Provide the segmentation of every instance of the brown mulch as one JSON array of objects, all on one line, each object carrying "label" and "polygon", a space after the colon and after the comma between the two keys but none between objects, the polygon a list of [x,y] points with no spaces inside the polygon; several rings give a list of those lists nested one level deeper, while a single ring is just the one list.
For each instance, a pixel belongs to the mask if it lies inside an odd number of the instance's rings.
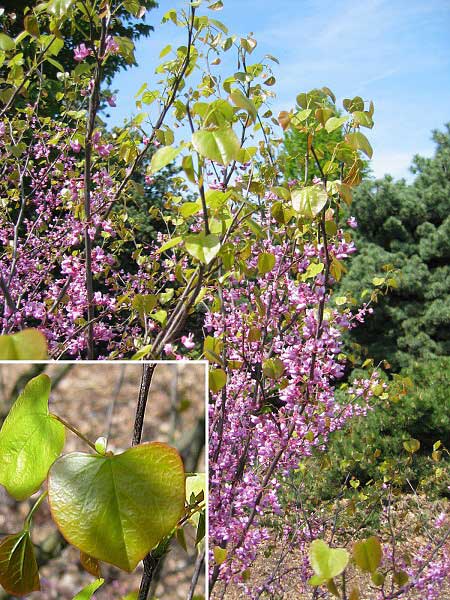
[{"label": "brown mulch", "polygon": [[[110,449],[114,451],[125,449],[131,445],[135,409],[142,368],[140,364],[117,364],[109,363],[87,364],[75,363],[51,394],[50,410],[74,425],[92,441],[101,436],[108,436]],[[182,447],[205,410],[205,366],[201,364],[176,363],[158,364],[154,376],[144,423],[143,441],[157,440]],[[67,547],[40,569],[42,591],[29,595],[34,600],[71,600],[78,591],[93,580],[93,576],[85,572],[80,564],[78,551],[72,547]],[[162,574],[154,595],[159,600],[174,600],[186,598],[194,568],[194,530],[187,534],[188,554],[177,544],[173,545],[164,564]],[[131,575],[103,563],[102,570],[106,583],[96,594],[97,600],[116,600],[139,589],[142,570],[141,564]],[[33,501],[14,502],[0,485],[0,535],[20,531],[23,520]],[[19,375],[30,370],[28,365],[0,364],[0,415],[5,415],[11,402],[11,390]],[[48,506],[44,502],[36,516],[33,531],[33,541],[37,544],[50,545],[55,534],[55,527],[50,517]],[[85,443],[68,431],[64,453],[86,449]],[[47,366],[46,371],[53,379],[65,366],[55,363]],[[197,588],[197,594],[203,593],[205,579],[202,575]],[[203,454],[197,466],[198,471],[205,471],[205,462]],[[14,597],[3,594],[0,587],[0,600]]]}]

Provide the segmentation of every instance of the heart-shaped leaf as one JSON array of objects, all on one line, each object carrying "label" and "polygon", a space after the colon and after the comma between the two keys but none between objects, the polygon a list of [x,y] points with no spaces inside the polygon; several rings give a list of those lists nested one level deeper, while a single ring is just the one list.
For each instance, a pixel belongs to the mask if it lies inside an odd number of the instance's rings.
[{"label": "heart-shaped leaf", "polygon": [[104,579],[100,578],[91,583],[83,588],[79,593],[77,593],[73,600],[91,600],[92,596],[104,583]]},{"label": "heart-shaped leaf", "polygon": [[135,446],[118,455],[107,454],[103,456],[75,452],[62,457],[54,463],[50,471],[48,481],[49,501],[53,517],[62,534],[70,543],[91,556],[131,572],[140,560],[166,536],[171,532],[183,514],[185,501],[185,477],[182,461],[176,450],[162,443],[152,442]]},{"label": "heart-shaped leaf", "polygon": [[227,381],[227,376],[223,369],[218,368],[214,368],[209,370],[209,388],[211,392],[216,393],[222,389],[225,385]]},{"label": "heart-shaped leaf", "polygon": [[218,546],[213,547],[214,560],[217,565],[220,565],[224,563],[227,557],[227,549],[222,548]]},{"label": "heart-shaped leaf", "polygon": [[30,328],[21,331],[15,334],[0,336],[0,360],[44,360],[48,357],[47,350],[47,342],[45,336],[37,329]]},{"label": "heart-shaped leaf", "polygon": [[373,573],[377,570],[382,558],[382,550],[380,542],[376,537],[372,536],[367,539],[355,543],[353,550],[353,558],[357,566],[364,571],[371,573]]},{"label": "heart-shaped leaf", "polygon": [[348,120],[348,116],[344,116],[346,117],[332,117],[327,120],[325,124],[325,128],[328,133],[330,133],[335,130],[341,127]]},{"label": "heart-shaped leaf", "polygon": [[330,580],[343,572],[348,564],[349,558],[349,553],[344,549],[333,549],[329,547],[327,543],[322,540],[314,540],[311,544],[309,552],[309,557],[311,565],[316,575],[310,579],[311,585],[319,585]]},{"label": "heart-shaped leaf", "polygon": [[416,452],[420,449],[420,441],[416,439],[412,438],[408,440],[403,442],[403,447],[411,454],[412,454]]},{"label": "heart-shaped leaf", "polygon": [[193,134],[192,141],[195,150],[202,156],[225,166],[229,164],[230,162],[239,158],[240,144],[239,140],[231,127],[213,129],[205,129],[197,131]]},{"label": "heart-shaped leaf", "polygon": [[309,218],[313,218],[323,209],[327,202],[328,198],[327,194],[323,188],[317,184],[313,186],[309,186],[299,190],[292,190],[291,195],[293,208],[301,215]]},{"label": "heart-shaped leaf", "polygon": [[46,375],[42,374],[30,380],[13,406],[4,423],[0,432],[0,482],[15,499],[24,500],[37,491],[47,476],[50,467],[62,451],[65,439],[65,427],[48,412],[48,402],[51,386],[50,378]]},{"label": "heart-shaped leaf", "polygon": [[212,234],[206,235],[202,233],[192,234],[185,237],[185,246],[187,251],[195,258],[196,258],[201,262],[207,265],[213,260],[220,250],[220,241],[217,235]]},{"label": "heart-shaped leaf", "polygon": [[355,133],[350,133],[345,136],[345,140],[352,148],[363,151],[369,158],[372,158],[373,150],[368,140],[365,135],[359,132],[353,132]]},{"label": "heart-shaped leaf", "polygon": [[258,260],[258,270],[259,274],[265,274],[271,271],[275,265],[276,260],[274,255],[270,253],[264,252],[259,255]]},{"label": "heart-shaped leaf", "polygon": [[14,49],[15,47],[15,43],[13,38],[4,33],[0,33],[0,50],[5,51],[9,51]]},{"label": "heart-shaped leaf", "polygon": [[158,149],[153,155],[151,159],[150,166],[150,173],[155,173],[163,168],[172,162],[176,158],[183,148],[181,147],[175,148],[171,146],[165,146]]},{"label": "heart-shaped leaf", "polygon": [[252,122],[255,122],[257,118],[257,110],[255,105],[253,101],[242,93],[239,89],[233,89],[229,96],[233,103],[238,107],[246,111],[251,118]]},{"label": "heart-shaped leaf", "polygon": [[17,534],[10,535],[3,539],[0,544],[0,584],[8,593],[17,596],[25,595],[40,590],[40,584],[38,568],[35,557],[33,545],[28,531],[23,531]]},{"label": "heart-shaped leaf", "polygon": [[45,5],[48,13],[52,14],[57,18],[61,18],[65,16],[73,3],[73,0],[51,0]]}]

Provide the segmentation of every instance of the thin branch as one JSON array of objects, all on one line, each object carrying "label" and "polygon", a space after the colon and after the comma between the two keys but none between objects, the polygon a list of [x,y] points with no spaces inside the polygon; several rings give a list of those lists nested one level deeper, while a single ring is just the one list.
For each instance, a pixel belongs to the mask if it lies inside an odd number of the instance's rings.
[{"label": "thin branch", "polygon": [[205,558],[205,549],[197,556],[194,573],[192,578],[190,588],[187,596],[187,600],[192,600],[194,596],[195,591],[203,566]]},{"label": "thin branch", "polygon": [[156,367],[156,363],[145,363],[143,366],[140,388],[136,410],[132,444],[134,446],[140,444],[142,437],[145,414],[148,398],[150,388],[154,372]]},{"label": "thin branch", "polygon": [[94,324],[93,320],[95,316],[92,263],[91,212],[92,151],[93,147],[92,141],[98,109],[100,104],[100,89],[102,74],[101,58],[104,54],[106,45],[106,40],[109,24],[109,18],[103,17],[102,22],[99,49],[95,71],[93,87],[89,100],[88,118],[85,139],[84,189],[84,208],[85,216],[84,239],[85,261],[85,279],[87,302],[87,358],[91,360],[95,358],[94,351]]},{"label": "thin branch", "polygon": [[[145,413],[150,388],[154,372],[156,367],[156,363],[145,363],[143,367],[140,386],[135,418],[132,445],[135,446],[141,442],[142,437]],[[144,571],[141,580],[139,592],[138,596],[138,600],[147,600],[148,595],[152,581],[160,560],[160,556],[154,556],[151,551],[143,560],[143,565]]]}]

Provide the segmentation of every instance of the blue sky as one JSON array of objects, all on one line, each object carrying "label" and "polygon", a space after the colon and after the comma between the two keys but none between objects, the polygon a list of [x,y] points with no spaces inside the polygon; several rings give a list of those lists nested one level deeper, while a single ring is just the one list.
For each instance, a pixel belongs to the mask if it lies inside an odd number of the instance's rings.
[{"label": "blue sky", "polygon": [[[389,172],[395,177],[410,177],[408,168],[414,154],[433,155],[431,129],[442,127],[450,118],[450,0],[336,0],[332,1],[314,0],[224,0],[224,9],[217,13],[207,12],[224,22],[233,34],[244,35],[252,32],[258,41],[258,46],[253,55],[256,59],[269,52],[280,60],[280,65],[274,64],[277,97],[273,102],[273,113],[292,108],[299,92],[326,85],[332,89],[340,101],[345,97],[359,95],[375,104],[375,128],[368,134],[374,149],[372,168],[377,177]],[[170,25],[160,25],[162,15],[170,8],[179,8],[186,5],[182,0],[169,1],[161,0],[159,9],[150,11],[146,20],[156,27],[151,37],[138,43],[136,55],[139,66],[120,73],[112,86],[118,90],[117,108],[111,111],[111,123],[120,123],[135,112],[134,95],[144,80],[152,87],[157,79],[153,72],[158,60],[159,51],[168,44],[182,43],[176,28]]]}]

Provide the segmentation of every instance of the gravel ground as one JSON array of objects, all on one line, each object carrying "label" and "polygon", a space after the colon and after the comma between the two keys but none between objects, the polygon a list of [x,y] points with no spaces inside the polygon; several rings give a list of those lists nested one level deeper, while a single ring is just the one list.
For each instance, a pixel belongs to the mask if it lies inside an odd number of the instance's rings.
[{"label": "gravel ground", "polygon": [[[279,558],[283,550],[274,537],[259,553],[249,571],[252,583],[255,587],[275,576],[273,580],[281,582],[281,587],[277,587],[277,594],[272,596],[265,595],[260,597],[272,600],[313,600],[313,592],[305,593],[301,578],[305,568],[299,551],[294,550],[287,554],[281,562]],[[415,497],[404,495],[398,503],[398,507],[393,513],[393,518],[397,525],[396,530],[400,535],[396,553],[400,555],[424,544],[420,524],[423,518],[431,521],[440,513],[449,511],[449,502],[444,500],[432,502],[420,497],[420,511],[417,507]],[[347,575],[347,593],[349,594],[353,587],[358,587],[360,591],[360,600],[374,600],[378,598],[375,588],[371,587],[369,578],[349,567]],[[241,587],[231,584],[223,594],[223,587],[219,583],[215,588],[211,600],[239,600],[248,596]],[[355,533],[354,537],[350,534],[345,540],[334,539],[335,546],[340,547],[346,546],[350,550],[354,539],[361,539],[361,534]],[[440,590],[439,600],[450,600],[450,572],[449,577]],[[424,591],[412,590],[402,597],[405,600],[425,600]],[[330,593],[319,597],[324,600],[332,600],[336,597]],[[435,541],[439,541],[442,531],[434,530]],[[446,552],[450,554],[450,539],[445,544]]]},{"label": "gravel ground", "polygon": [[[106,363],[90,364],[77,363],[72,365],[51,395],[50,410],[74,425],[91,440],[108,435],[110,449],[118,451],[131,445],[135,406],[138,394],[142,366],[137,363],[129,364]],[[204,412],[205,384],[205,365],[188,363],[159,364],[155,371],[144,424],[143,441],[157,440],[183,447]],[[34,600],[71,600],[76,593],[93,579],[80,565],[78,551],[72,547],[66,547],[41,568],[41,591],[28,596]],[[174,544],[164,564],[162,575],[153,596],[159,600],[182,600],[186,598],[194,568],[194,530],[187,534],[188,554]],[[107,582],[96,594],[96,600],[115,600],[138,590],[142,570],[140,564],[133,574],[124,573],[103,562],[102,573]],[[0,486],[0,535],[11,533],[21,530],[21,522],[31,506],[31,501],[16,503]],[[11,391],[19,376],[29,371],[30,365],[2,365],[0,369],[0,420],[4,417],[11,402]],[[47,504],[44,503],[37,514],[33,531],[33,540],[37,545],[54,546],[55,528],[51,520]],[[86,449],[86,445],[77,437],[68,431],[64,453]],[[45,370],[54,380],[65,366],[60,364],[50,364]],[[196,468],[199,472],[205,470],[203,453]],[[201,594],[204,587],[203,575],[197,587],[197,593]],[[0,600],[12,597],[0,592]]]}]

